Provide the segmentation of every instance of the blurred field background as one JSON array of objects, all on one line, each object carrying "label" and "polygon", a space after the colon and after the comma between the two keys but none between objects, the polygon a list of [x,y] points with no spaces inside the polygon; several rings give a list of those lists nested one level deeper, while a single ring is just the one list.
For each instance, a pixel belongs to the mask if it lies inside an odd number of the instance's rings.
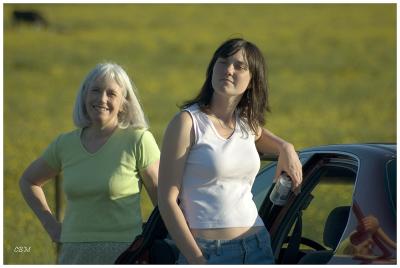
[{"label": "blurred field background", "polygon": [[[318,144],[365,142],[396,142],[396,4],[139,4],[3,4],[4,32],[4,196],[4,264],[52,264],[56,261],[55,247],[21,196],[18,185],[19,178],[29,163],[39,156],[46,147],[58,134],[72,129],[72,109],[78,87],[86,74],[98,63],[107,60],[117,62],[125,68],[139,89],[141,99],[157,142],[161,146],[164,129],[171,118],[178,110],[176,106],[197,93],[203,82],[207,65],[216,47],[229,37],[244,37],[258,45],[267,59],[272,113],[267,116],[267,128],[295,144],[297,149]],[[39,11],[50,22],[47,29],[26,25],[12,26],[11,15],[14,9],[33,9]],[[49,202],[54,209],[53,182],[45,186]],[[30,253],[15,253],[15,248],[21,246],[31,247]],[[144,214],[148,215],[151,205],[143,205]]]}]

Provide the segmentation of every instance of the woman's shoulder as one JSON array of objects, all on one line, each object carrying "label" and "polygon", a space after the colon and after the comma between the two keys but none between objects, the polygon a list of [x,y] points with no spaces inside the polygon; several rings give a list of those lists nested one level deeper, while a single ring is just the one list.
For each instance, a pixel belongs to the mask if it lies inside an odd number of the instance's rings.
[{"label": "woman's shoulder", "polygon": [[191,126],[192,124],[192,111],[190,111],[186,109],[183,109],[177,113],[172,119],[170,123],[170,125],[178,125],[187,126],[187,125]]},{"label": "woman's shoulder", "polygon": [[169,123],[166,130],[165,134],[170,134],[170,132],[172,136],[179,135],[179,133],[190,133],[191,129],[193,125],[192,116],[190,112],[184,109],[176,113]]},{"label": "woman's shoulder", "polygon": [[73,144],[79,139],[81,131],[81,129],[75,129],[67,132],[63,132],[54,137],[49,146],[54,146],[62,148],[66,147],[70,147]]},{"label": "woman's shoulder", "polygon": [[196,113],[202,110],[200,110],[200,105],[199,107],[198,103],[193,103],[195,104],[191,104],[186,106],[182,108],[181,112],[185,111],[191,113]]},{"label": "woman's shoulder", "polygon": [[77,138],[78,137],[79,139],[82,129],[80,128],[76,128],[78,129],[70,130],[72,131],[62,132],[62,133],[58,135],[57,139],[60,140],[65,141],[69,141]]},{"label": "woman's shoulder", "polygon": [[120,132],[124,134],[124,136],[129,137],[130,139],[134,138],[135,139],[139,139],[145,134],[143,133],[147,133],[151,134],[151,132],[146,128],[141,128],[127,127],[129,128],[120,129]]},{"label": "woman's shoulder", "polygon": [[204,120],[204,112],[198,103],[195,103],[184,107],[177,115],[176,117],[177,117],[182,121],[180,122],[186,123],[191,126],[193,123],[193,121],[200,121]]}]

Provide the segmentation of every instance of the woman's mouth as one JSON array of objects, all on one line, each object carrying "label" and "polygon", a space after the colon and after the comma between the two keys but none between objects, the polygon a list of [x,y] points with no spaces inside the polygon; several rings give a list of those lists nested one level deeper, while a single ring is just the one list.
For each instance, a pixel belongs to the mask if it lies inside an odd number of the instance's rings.
[{"label": "woman's mouth", "polygon": [[220,80],[227,83],[232,83],[233,85],[233,81],[227,78],[224,78]]},{"label": "woman's mouth", "polygon": [[93,105],[92,108],[97,111],[100,112],[105,112],[110,110],[106,107],[105,106]]}]

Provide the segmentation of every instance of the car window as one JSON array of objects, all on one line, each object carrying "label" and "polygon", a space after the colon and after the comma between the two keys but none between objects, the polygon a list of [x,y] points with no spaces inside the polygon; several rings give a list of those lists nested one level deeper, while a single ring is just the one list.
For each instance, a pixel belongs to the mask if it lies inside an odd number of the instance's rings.
[{"label": "car window", "polygon": [[397,196],[396,192],[397,188],[396,176],[397,172],[397,166],[396,159],[392,159],[394,160],[390,160],[387,164],[386,173],[386,182],[385,186],[389,196],[392,210],[392,211],[396,216],[397,199],[396,201]]},{"label": "car window", "polygon": [[[328,216],[332,210],[338,207],[345,206],[351,206],[356,173],[352,169],[336,166],[324,166],[316,173],[318,177],[314,179],[318,181],[311,193],[313,199],[308,208],[303,211],[303,225],[302,236],[315,241],[322,245],[326,246],[324,242],[324,229]],[[343,219],[347,222],[347,218]]]}]

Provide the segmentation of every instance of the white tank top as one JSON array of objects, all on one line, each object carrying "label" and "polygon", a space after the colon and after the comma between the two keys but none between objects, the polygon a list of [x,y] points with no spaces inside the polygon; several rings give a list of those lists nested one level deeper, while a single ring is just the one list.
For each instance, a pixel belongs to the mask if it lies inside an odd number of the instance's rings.
[{"label": "white tank top", "polygon": [[180,205],[190,228],[195,229],[223,228],[240,227],[263,226],[263,222],[258,213],[251,191],[255,177],[260,167],[260,159],[255,146],[255,136],[236,115],[235,131],[227,140],[219,135],[210,119],[200,110],[198,105],[194,104],[184,110],[189,112],[192,119],[195,136],[195,140],[187,158],[179,198],[181,202]]}]

